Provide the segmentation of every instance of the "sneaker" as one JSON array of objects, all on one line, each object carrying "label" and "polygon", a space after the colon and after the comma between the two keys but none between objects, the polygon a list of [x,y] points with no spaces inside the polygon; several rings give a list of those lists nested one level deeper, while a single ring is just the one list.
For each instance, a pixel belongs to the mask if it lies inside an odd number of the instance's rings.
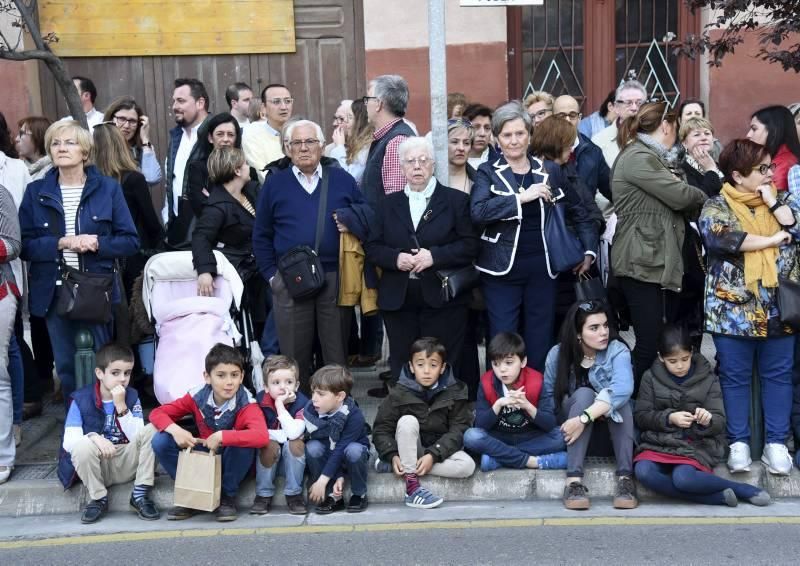
[{"label": "sneaker", "polygon": [[308,511],[307,507],[302,495],[298,493],[298,495],[286,495],[286,501],[289,513],[295,515],[306,515]]},{"label": "sneaker", "polygon": [[238,515],[235,498],[230,496],[222,495],[219,507],[215,510],[216,520],[220,522],[228,522],[236,520]]},{"label": "sneaker", "polygon": [[489,472],[500,468],[501,466],[494,458],[487,454],[483,454],[481,457],[480,468],[482,472]]},{"label": "sneaker", "polygon": [[761,461],[766,465],[769,472],[775,475],[789,475],[793,467],[793,463],[786,446],[780,443],[768,443],[765,447],[762,456]]},{"label": "sneaker", "polygon": [[81,517],[81,522],[85,524],[90,524],[96,522],[105,515],[108,509],[108,503],[107,498],[103,500],[91,500],[86,506]]},{"label": "sneaker", "polygon": [[749,472],[752,461],[750,454],[750,448],[748,444],[744,442],[735,442],[730,445],[730,453],[728,458],[727,465],[731,473],[745,472]]},{"label": "sneaker", "polygon": [[356,495],[352,495],[347,505],[346,510],[349,513],[358,513],[363,511],[367,508],[368,504],[368,498],[366,494],[362,496]]},{"label": "sneaker", "polygon": [[145,520],[158,520],[161,515],[159,510],[149,496],[147,495],[138,499],[134,499],[132,494],[129,502],[130,506],[136,511],[139,518]]},{"label": "sneaker", "polygon": [[733,489],[729,488],[725,488],[722,492],[725,504],[730,507],[737,507],[738,503],[738,499]]},{"label": "sneaker", "polygon": [[747,499],[750,504],[757,506],[766,506],[770,504],[771,500],[769,493],[763,490],[759,490],[757,494]]},{"label": "sneaker", "polygon": [[537,456],[538,468],[542,470],[561,469],[567,469],[567,452],[563,451],[554,453]]},{"label": "sneaker", "polygon": [[585,485],[584,485],[578,481],[572,481],[569,485],[565,486],[563,500],[565,508],[572,510],[588,510],[590,507],[590,501],[588,497],[588,490]]},{"label": "sneaker", "polygon": [[618,478],[617,485],[617,490],[613,500],[613,507],[617,509],[633,509],[638,507],[638,501],[635,484],[631,477],[623,476]]},{"label": "sneaker", "polygon": [[336,499],[329,494],[321,504],[317,505],[316,509],[316,513],[322,515],[330,514],[335,512],[345,510],[345,504],[342,498]]},{"label": "sneaker", "polygon": [[268,514],[271,508],[272,496],[258,496],[257,494],[249,511],[249,514],[258,515],[263,515]]},{"label": "sneaker", "polygon": [[12,472],[13,466],[0,466],[0,484],[7,482]]},{"label": "sneaker", "polygon": [[407,494],[404,499],[405,506],[421,509],[429,509],[437,507],[443,503],[444,499],[431,493],[430,491],[425,488],[420,486],[411,495]]},{"label": "sneaker", "polygon": [[172,521],[178,521],[188,519],[200,512],[198,510],[177,506],[175,506],[169,510],[167,516],[167,520]]},{"label": "sneaker", "polygon": [[383,461],[376,457],[375,464],[375,469],[377,473],[392,473],[392,467],[391,463]]}]

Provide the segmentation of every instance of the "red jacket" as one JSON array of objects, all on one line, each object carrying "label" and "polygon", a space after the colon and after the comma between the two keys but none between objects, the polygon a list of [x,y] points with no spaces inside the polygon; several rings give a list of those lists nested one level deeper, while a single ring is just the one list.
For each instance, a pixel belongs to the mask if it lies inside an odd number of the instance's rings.
[{"label": "red jacket", "polygon": [[[245,448],[259,448],[269,445],[269,436],[263,414],[257,403],[253,402],[248,404],[237,413],[232,430],[222,430],[222,446],[233,446]],[[187,393],[186,395],[170,403],[156,408],[150,413],[149,420],[159,431],[163,431],[177,420],[187,415],[192,415],[198,427],[200,438],[205,439],[213,433],[205,423],[204,418],[191,394]]]},{"label": "red jacket", "polygon": [[773,182],[778,190],[788,190],[788,174],[791,167],[798,164],[798,158],[791,152],[785,143],[779,147],[778,151],[771,161],[777,166],[773,175]]}]

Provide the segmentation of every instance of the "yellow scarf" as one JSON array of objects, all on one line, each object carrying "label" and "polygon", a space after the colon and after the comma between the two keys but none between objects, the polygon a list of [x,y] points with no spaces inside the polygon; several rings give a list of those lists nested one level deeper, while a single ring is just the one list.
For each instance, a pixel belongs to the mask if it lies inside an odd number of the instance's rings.
[{"label": "yellow scarf", "polygon": [[[744,231],[750,234],[762,236],[772,236],[782,228],[762,199],[759,193],[740,192],[728,183],[724,184],[721,193],[739,221]],[[759,283],[766,288],[773,288],[778,286],[777,258],[780,250],[776,247],[770,247],[761,250],[744,252],[745,285],[757,295]],[[773,185],[773,197],[777,191]]]}]

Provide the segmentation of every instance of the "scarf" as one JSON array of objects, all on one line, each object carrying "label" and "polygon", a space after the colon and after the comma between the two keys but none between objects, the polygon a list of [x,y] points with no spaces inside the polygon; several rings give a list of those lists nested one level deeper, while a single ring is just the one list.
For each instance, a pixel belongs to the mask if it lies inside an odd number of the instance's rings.
[{"label": "scarf", "polygon": [[230,430],[234,429],[235,420],[240,410],[247,406],[252,400],[246,389],[242,385],[238,390],[235,397],[225,403],[217,410],[214,405],[213,400],[213,391],[211,385],[206,384],[192,397],[203,417],[204,422],[208,428],[214,432],[222,430]]},{"label": "scarf", "polygon": [[[721,193],[739,221],[744,232],[761,236],[771,236],[781,229],[780,225],[764,202],[758,193],[747,193],[738,191],[728,183],[724,183]],[[745,284],[754,294],[758,295],[759,281],[764,288],[774,288],[778,286],[777,258],[780,250],[774,246],[763,250],[744,252]],[[776,195],[776,191],[773,186],[771,194]]]},{"label": "scarf", "polygon": [[415,231],[420,221],[426,210],[428,201],[432,197],[436,184],[436,179],[432,176],[424,190],[420,192],[411,190],[410,186],[406,184],[404,191],[409,200],[409,208]]},{"label": "scarf", "polygon": [[659,155],[658,156],[667,164],[668,168],[674,171],[679,169],[679,165],[682,154],[682,146],[678,145],[668,148],[649,135],[644,133],[637,133],[636,138]]},{"label": "scarf", "polygon": [[327,415],[319,415],[310,400],[304,410],[304,420],[306,425],[306,429],[311,438],[320,440],[323,438],[328,438],[330,443],[330,449],[334,450],[350,415],[356,408],[355,402],[351,396],[347,396],[341,407],[334,413]]}]

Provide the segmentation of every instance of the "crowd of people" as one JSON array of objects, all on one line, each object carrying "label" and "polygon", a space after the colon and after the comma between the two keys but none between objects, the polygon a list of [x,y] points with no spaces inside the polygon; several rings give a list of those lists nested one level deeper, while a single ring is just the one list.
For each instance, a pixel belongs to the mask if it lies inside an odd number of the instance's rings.
[{"label": "crowd of people", "polygon": [[[403,77],[387,74],[370,80],[367,93],[336,108],[328,145],[322,125],[295,113],[289,87],[270,83],[257,96],[241,81],[226,89],[227,111],[215,114],[206,88],[198,79],[175,79],[167,148],[154,148],[150,119],[132,96],[117,97],[102,114],[94,107],[98,90],[86,77],[75,77],[89,129],[73,118],[24,117],[13,132],[0,113],[0,483],[11,477],[23,419],[37,416],[56,373],[67,416],[58,473],[66,487],[83,480],[91,499],[81,519],[93,523],[107,511],[107,485],[135,480],[130,503],[144,520],[161,516],[149,495],[156,460],[175,478],[179,450],[196,445],[223,454],[221,521],[236,519],[238,486],[255,467],[257,496],[250,513],[270,512],[276,473],[286,476],[285,493],[290,513],[307,513],[302,480],[309,474],[308,498],[320,513],[366,509],[370,440],[377,452],[376,469],[403,478],[408,506],[431,509],[444,501],[419,483],[427,475],[460,478],[500,468],[565,469],[564,505],[571,510],[590,506],[583,475],[586,454],[612,447],[618,476],[614,507],[628,509],[638,506],[635,480],[659,493],[705,504],[769,503],[769,496],[759,488],[717,477],[712,468],[725,459],[732,473],[751,469],[751,405],[762,404],[765,435],[762,460],[770,474],[789,475],[793,465],[790,449],[800,437],[800,367],[795,363],[800,316],[800,199],[800,105],[763,107],[742,123],[744,137],[721,144],[700,100],[684,99],[678,107],[651,97],[637,80],[623,81],[595,113],[583,118],[578,99],[541,92],[491,108],[456,92],[448,97],[448,180],[437,179],[433,145],[405,116],[411,94]],[[205,384],[153,410],[146,425],[136,384],[145,396],[152,381],[152,341],[131,334],[130,314],[142,303],[142,274],[149,257],[180,250],[191,251],[199,296],[214,297],[220,252],[243,281],[243,305],[264,355],[263,384],[251,380],[251,364],[234,345],[217,344],[205,357]],[[369,427],[351,394],[351,367],[370,367],[380,360],[385,331],[389,347],[388,370],[370,395],[384,399]],[[85,330],[94,340],[97,382],[81,388],[76,385],[76,340]],[[718,357],[707,361],[700,350],[704,333],[711,335]],[[168,518],[187,519],[196,511],[176,506]],[[479,344],[485,344],[487,372],[480,374]],[[618,333],[631,326],[633,349]],[[352,495],[344,502],[345,477]]]}]

